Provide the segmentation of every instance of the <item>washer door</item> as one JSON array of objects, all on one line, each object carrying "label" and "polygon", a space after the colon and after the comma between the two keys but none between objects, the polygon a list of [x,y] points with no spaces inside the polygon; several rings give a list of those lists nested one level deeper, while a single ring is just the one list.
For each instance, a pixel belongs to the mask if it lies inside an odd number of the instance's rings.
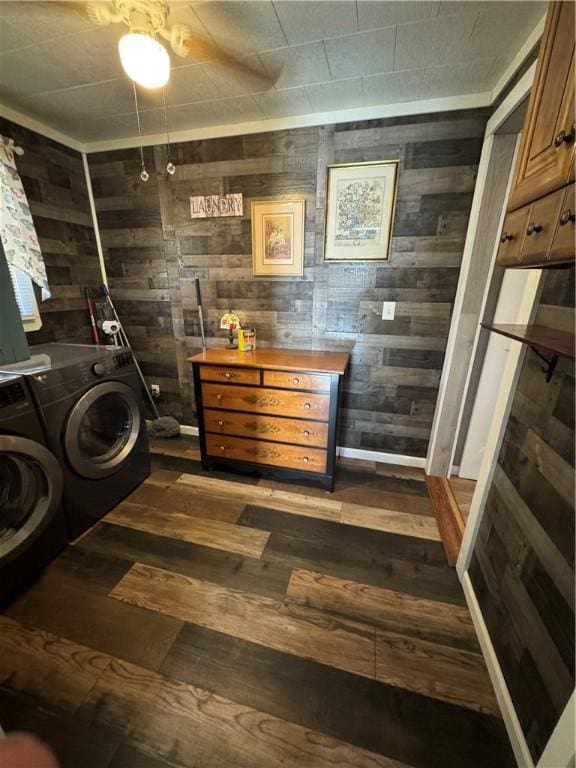
[{"label": "washer door", "polygon": [[105,382],[95,386],[83,395],[77,402],[69,415],[64,434],[64,445],[67,458],[73,469],[81,476],[91,479],[103,478],[112,474],[118,470],[130,455],[137,441],[142,421],[137,401],[131,388],[120,382]]},{"label": "washer door", "polygon": [[0,562],[5,563],[13,559],[42,533],[54,517],[60,502],[63,486],[62,473],[58,462],[52,453],[42,445],[32,440],[9,435],[0,435]]}]

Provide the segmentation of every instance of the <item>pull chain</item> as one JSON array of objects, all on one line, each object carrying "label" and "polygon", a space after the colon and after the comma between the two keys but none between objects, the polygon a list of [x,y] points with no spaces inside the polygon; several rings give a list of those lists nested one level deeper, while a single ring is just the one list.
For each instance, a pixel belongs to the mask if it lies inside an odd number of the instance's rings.
[{"label": "pull chain", "polygon": [[166,99],[165,88],[162,89],[163,99],[164,113],[165,123],[165,127],[167,142],[167,158],[168,160],[166,168],[167,173],[171,175],[175,173],[176,168],[174,164],[171,159],[171,152],[169,131],[168,127],[167,112]]},{"label": "pull chain", "polygon": [[140,143],[141,170],[140,177],[143,182],[147,182],[149,179],[149,174],[146,168],[142,143],[142,137],[140,120],[137,95],[136,85],[133,80],[133,88],[135,103],[138,132]]}]

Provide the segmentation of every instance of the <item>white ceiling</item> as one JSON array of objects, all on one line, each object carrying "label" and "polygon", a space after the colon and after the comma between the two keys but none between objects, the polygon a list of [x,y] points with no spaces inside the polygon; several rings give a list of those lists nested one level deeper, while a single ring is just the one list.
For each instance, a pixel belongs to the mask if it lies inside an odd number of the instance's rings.
[{"label": "white ceiling", "polygon": [[[175,131],[356,108],[490,91],[546,10],[546,3],[533,0],[522,2],[407,0],[392,2],[385,0],[232,0],[206,2],[173,2],[169,21],[189,24],[193,31],[244,59],[251,67],[270,77],[270,87],[263,90],[261,82],[209,61],[190,62],[172,54],[172,74],[166,90],[169,129]],[[137,135],[132,85],[121,69],[116,46],[125,26],[94,27],[77,3],[36,2],[0,0],[0,102],[82,142],[119,139]],[[161,133],[165,127],[161,92],[138,90],[143,134]]]}]

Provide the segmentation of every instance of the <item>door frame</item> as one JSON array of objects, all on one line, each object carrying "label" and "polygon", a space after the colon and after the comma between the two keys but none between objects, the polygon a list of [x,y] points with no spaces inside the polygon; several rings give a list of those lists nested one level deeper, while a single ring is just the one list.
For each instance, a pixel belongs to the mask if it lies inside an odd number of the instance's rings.
[{"label": "door frame", "polygon": [[[489,204],[493,191],[488,183],[500,145],[496,138],[496,133],[517,108],[529,96],[538,62],[534,62],[498,107],[488,121],[486,128],[462,261],[457,292],[454,304],[444,362],[426,460],[426,474],[450,477],[461,427],[461,417],[470,383],[470,371],[478,348],[479,330],[478,323],[481,319],[490,295],[500,229],[505,213],[505,203],[511,182],[514,165],[513,157],[508,182],[508,190],[502,196],[502,207],[499,225],[488,236],[494,238],[491,260],[487,270],[486,281],[471,339],[469,326],[471,322],[465,301],[467,290],[473,291],[478,278],[471,269],[480,231],[480,214],[484,204]],[[462,376],[462,366],[466,365],[466,375]],[[465,359],[461,359],[464,346]]]}]

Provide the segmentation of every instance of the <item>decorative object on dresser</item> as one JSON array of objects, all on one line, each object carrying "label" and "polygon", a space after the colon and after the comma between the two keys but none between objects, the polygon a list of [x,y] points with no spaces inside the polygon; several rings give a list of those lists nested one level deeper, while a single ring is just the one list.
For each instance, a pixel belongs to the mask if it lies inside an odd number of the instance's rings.
[{"label": "decorative object on dresser", "polygon": [[303,276],[305,200],[284,200],[282,201],[260,201],[251,203],[253,272],[254,276]]},{"label": "decorative object on dresser", "polygon": [[227,349],[236,349],[237,345],[234,341],[233,332],[240,327],[240,320],[238,316],[230,310],[222,316],[220,323],[220,328],[224,330],[228,330]]},{"label": "decorative object on dresser", "polygon": [[555,265],[575,261],[575,202],[574,181],[575,147],[574,99],[575,81],[574,59],[575,47],[574,27],[575,23],[575,4],[571,0],[550,3],[520,149],[497,257],[498,265],[506,267],[530,267]]},{"label": "decorative object on dresser", "polygon": [[212,349],[189,358],[193,368],[203,468],[225,466],[239,470],[271,472],[285,479],[309,478],[315,480],[329,490],[333,490],[339,387],[349,361],[348,353],[274,349],[270,348],[246,353]]},{"label": "decorative object on dresser", "polygon": [[397,186],[398,160],[334,165],[328,167],[324,261],[379,261],[388,259],[393,225]]}]

